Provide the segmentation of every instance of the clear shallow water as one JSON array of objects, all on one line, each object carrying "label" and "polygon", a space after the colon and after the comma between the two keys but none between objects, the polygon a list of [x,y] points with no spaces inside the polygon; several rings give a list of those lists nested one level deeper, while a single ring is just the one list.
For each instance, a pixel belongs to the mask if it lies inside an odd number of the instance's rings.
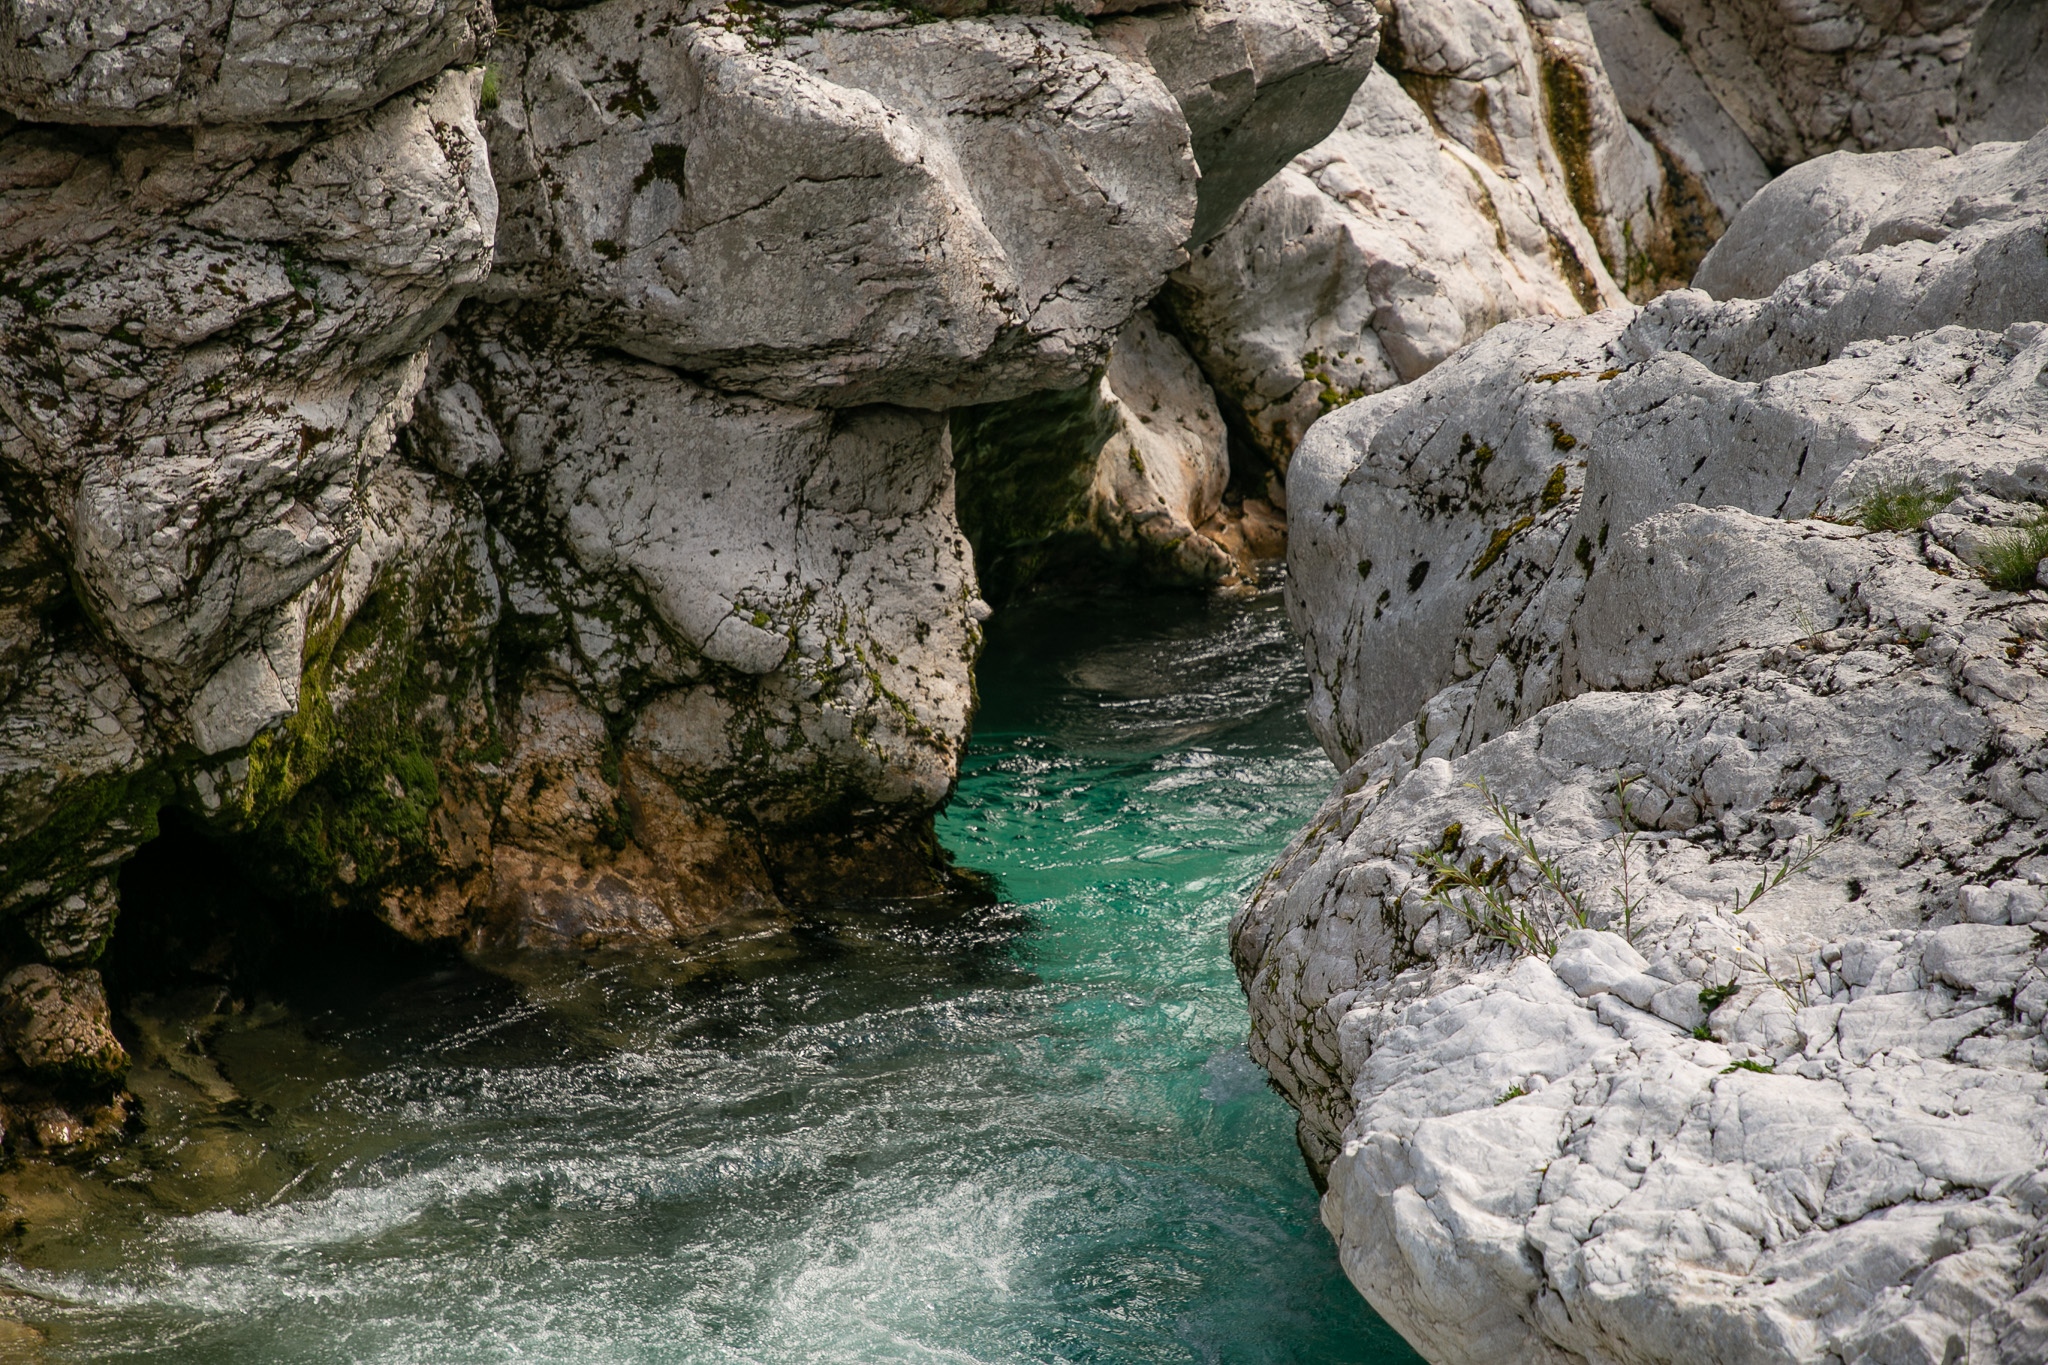
[{"label": "clear shallow water", "polygon": [[1292,1139],[1292,1115],[1244,1054],[1245,1012],[1227,961],[1223,929],[1242,892],[1326,792],[1332,774],[1299,720],[1303,681],[1275,596],[1243,604],[1152,597],[1008,614],[982,667],[983,716],[942,836],[964,864],[996,874],[1005,902],[993,908],[901,907],[835,913],[670,960],[592,961],[505,977],[464,969],[222,1019],[210,1038],[222,1075],[180,1055],[137,1074],[152,1120],[143,1141],[80,1181],[31,1181],[11,1194],[40,1215],[0,1277],[33,1296],[12,1309],[49,1337],[34,1359],[116,1361],[1405,1362],[1415,1359],[1342,1279]]}]

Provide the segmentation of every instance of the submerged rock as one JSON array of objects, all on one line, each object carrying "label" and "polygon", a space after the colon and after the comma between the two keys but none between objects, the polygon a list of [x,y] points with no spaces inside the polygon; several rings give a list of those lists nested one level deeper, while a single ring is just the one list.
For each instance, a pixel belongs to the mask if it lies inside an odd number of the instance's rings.
[{"label": "submerged rock", "polygon": [[1323,1208],[1349,1274],[1386,1318],[1435,1360],[2037,1360],[2047,1342],[2036,1238],[2048,1210],[2043,818],[2048,815],[2048,614],[2029,559],[2048,507],[2048,281],[2039,269],[2044,137],[1941,160],[1907,182],[1845,158],[1756,198],[1703,274],[1776,284],[1766,298],[1715,300],[1695,290],[1577,320],[1510,322],[1411,386],[1357,402],[1315,426],[1292,468],[1291,608],[1310,655],[1313,724],[1345,774],[1339,791],[1257,890],[1232,930],[1258,1057],[1300,1110],[1302,1147],[1329,1182]]}]

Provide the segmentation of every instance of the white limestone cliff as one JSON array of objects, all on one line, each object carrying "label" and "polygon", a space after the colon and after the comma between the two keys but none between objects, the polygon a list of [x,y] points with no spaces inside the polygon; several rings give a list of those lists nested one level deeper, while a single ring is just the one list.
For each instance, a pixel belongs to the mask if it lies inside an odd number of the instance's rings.
[{"label": "white limestone cliff", "polygon": [[950,409],[1118,378],[1119,443],[1092,494],[1105,539],[1209,582],[1239,562],[1193,528],[1216,516],[1226,464],[1220,416],[1178,344],[1153,329],[1110,364],[1110,350],[1200,234],[1213,232],[1263,180],[1334,125],[1373,57],[1378,16],[1354,0],[1225,0],[1151,7],[786,6],[623,0],[576,6],[351,0],[3,2],[0,13],[0,486],[7,571],[0,607],[0,902],[53,970],[84,971],[117,930],[119,871],[170,811],[238,851],[237,863],[286,902],[373,912],[407,935],[477,946],[626,946],[823,896],[928,894],[950,885],[930,824],[957,771],[985,606],[957,517]]},{"label": "white limestone cliff", "polygon": [[1901,152],[1897,174],[1929,155],[2031,136],[2048,118],[2048,27],[2032,0],[1965,0],[1928,6],[1709,4],[1677,0],[1378,0],[1384,21],[1378,73],[1360,89],[1340,128],[1271,180],[1171,278],[1162,311],[1199,360],[1249,455],[1281,472],[1310,422],[1333,407],[1414,379],[1498,322],[1521,316],[1569,316],[1685,286],[1728,222],[1775,173],[1836,150]]},{"label": "white limestone cliff", "polygon": [[1414,384],[1352,404],[1315,426],[1291,467],[1290,605],[1310,656],[1313,724],[1344,773],[1340,789],[1257,890],[1232,930],[1258,1057],[1301,1112],[1302,1149],[1329,1179],[1322,1209],[1353,1282],[1432,1361],[2033,1361],[2048,1349],[2041,1229],[2048,1224],[2048,861],[2040,837],[2048,805],[2048,604],[2034,562],[2048,553],[2048,285],[2041,274],[2045,137],[1916,162],[1911,179],[1841,156],[1765,190],[1736,220],[1705,276],[1775,283],[1762,299],[1683,292],[1574,320],[1510,322]]}]

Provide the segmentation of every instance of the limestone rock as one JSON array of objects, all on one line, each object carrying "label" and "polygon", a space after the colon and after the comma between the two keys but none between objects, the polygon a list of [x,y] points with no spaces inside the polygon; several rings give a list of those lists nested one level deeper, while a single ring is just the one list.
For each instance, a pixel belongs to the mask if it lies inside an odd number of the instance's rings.
[{"label": "limestone rock", "polygon": [[[1489,669],[1509,631],[1544,641],[1543,658],[1562,658],[1562,617],[1535,629],[1527,609],[1547,613],[1552,565],[1561,552],[1582,575],[1601,559],[1611,537],[1679,500],[1767,515],[1846,513],[1881,479],[1941,479],[1954,467],[2008,492],[2032,488],[2030,439],[2007,428],[2032,401],[2038,325],[2013,319],[2048,315],[2048,267],[2029,268],[2028,247],[2040,252],[2041,221],[2003,209],[1936,244],[1917,240],[1813,265],[1786,280],[1769,299],[1715,304],[1696,292],[1673,293],[1635,314],[1620,310],[1554,325],[1515,323],[1497,329],[1461,358],[1460,371],[1354,404],[1322,424],[1297,457],[1290,502],[1301,523],[1292,557],[1298,586],[1358,621],[1334,656],[1321,653],[1328,636],[1302,617],[1317,689],[1310,711],[1331,751],[1349,758],[1408,719],[1439,688]],[[1556,697],[1553,682],[1537,685],[1529,662],[1482,684],[1480,732]],[[1781,622],[1749,643],[1776,643],[1803,612],[1820,623],[1822,606],[1786,597],[1798,580],[1781,576],[1757,588]],[[2047,138],[2026,146],[1979,149],[1987,164],[2005,168],[2011,197],[2035,183]],[[1912,342],[1878,343],[1905,321],[1939,328],[1943,303],[1998,334],[1932,332]],[[1625,446],[1658,452],[1622,480],[1585,454]],[[1894,454],[1843,484],[1843,472],[1880,442]],[[1803,468],[1789,480],[1773,463],[1786,446],[1805,451]],[[1471,418],[1448,426],[1434,415],[1454,401]],[[1600,517],[1589,522],[1574,506],[1586,486]],[[1635,600],[1640,584],[1616,588],[1617,601]],[[1847,406],[1841,393],[1871,391]]]},{"label": "limestone rock", "polygon": [[[1290,605],[1311,657],[1313,722],[1345,774],[1339,791],[1261,885],[1233,927],[1233,950],[1253,1007],[1253,1050],[1300,1111],[1303,1150],[1328,1171],[1324,1213],[1351,1279],[1430,1358],[1456,1362],[1610,1359],[2026,1361],[2042,1337],[2032,1235],[2048,1212],[2043,860],[2038,831],[2048,812],[2048,609],[2035,593],[1997,591],[1967,560],[2048,504],[2048,328],[2048,295],[2019,266],[2035,178],[2033,145],[1978,149],[1956,179],[1895,186],[1850,252],[1814,213],[1808,261],[1764,300],[1717,304],[1694,292],[1578,320],[1510,322],[1412,386],[1356,402],[1315,426],[1291,469]],[[1742,218],[1779,212],[1768,192],[1730,228],[1730,275],[1786,269],[1777,237]],[[1923,531],[1876,515],[1902,488],[1942,514]],[[1943,239],[1885,237],[1875,225],[1910,212]],[[1938,261],[1929,294],[1904,287],[1905,259]],[[1671,310],[1696,310],[1699,327],[1666,326]]]},{"label": "limestone rock", "polygon": [[38,964],[17,968],[0,982],[0,1033],[24,1066],[42,1079],[100,1086],[117,1082],[128,1065],[127,1054],[113,1034],[104,988],[97,971],[87,969],[65,972]]},{"label": "limestone rock", "polygon": [[505,85],[490,130],[507,221],[490,293],[501,299],[549,297],[584,336],[778,400],[840,406],[882,401],[936,407],[1076,383],[1100,363],[1113,334],[1179,261],[1193,218],[1196,174],[1185,119],[1158,77],[1062,19],[1003,17],[917,25],[763,30],[723,9],[699,20],[663,0],[613,0],[562,14],[533,13],[500,43]]},{"label": "limestone rock", "polygon": [[[1376,68],[1353,99],[1340,128],[1266,184],[1220,238],[1198,248],[1166,295],[1176,324],[1262,454],[1282,471],[1310,422],[1354,398],[1413,380],[1500,321],[1530,314],[1568,315],[1622,299],[1603,269],[1591,293],[1581,298],[1584,279],[1562,270],[1555,232],[1569,232],[1576,222],[1560,193],[1545,194],[1535,166],[1513,177],[1434,126],[1390,73]],[[1573,249],[1599,263],[1581,228]]]},{"label": "limestone rock", "polygon": [[[411,449],[480,497],[487,525],[472,531],[506,611],[482,647],[497,688],[520,698],[499,742],[508,750],[466,816],[450,798],[444,816],[477,832],[447,845],[430,888],[398,892],[385,912],[427,936],[480,932],[495,941],[532,944],[674,936],[712,917],[835,892],[832,869],[860,868],[874,894],[932,890],[931,813],[950,791],[973,699],[970,672],[986,614],[952,510],[952,474],[945,419],[902,408],[806,409],[714,392],[659,366],[571,349],[528,350],[519,318],[479,309],[442,351]],[[437,906],[445,896],[490,913],[484,927]]]},{"label": "limestone rock", "polygon": [[28,933],[49,960],[58,964],[89,963],[103,951],[112,934],[118,911],[118,893],[112,877],[101,877],[60,900],[48,902],[26,917]]},{"label": "limestone rock", "polygon": [[675,936],[716,917],[842,894],[928,894],[950,884],[931,818],[951,788],[973,701],[971,669],[986,614],[957,521],[947,408],[1087,382],[1117,436],[1087,449],[1091,535],[1183,581],[1218,581],[1271,525],[1224,509],[1225,433],[1213,397],[1186,354],[1138,312],[1174,266],[1274,168],[1329,129],[1373,55],[1376,14],[1354,0],[1223,0],[1114,18],[1133,6],[948,6],[945,19],[867,4],[772,9],[684,0],[517,7],[487,69],[467,68],[496,21],[482,0],[242,4],[13,0],[0,21],[0,458],[8,477],[0,531],[0,904],[51,962],[82,964],[106,942],[112,880],[169,805],[243,854],[248,876],[283,904],[371,907],[404,933],[483,946],[589,946]]},{"label": "limestone rock", "polygon": [[1396,0],[1384,40],[1385,63],[1444,132],[1480,162],[1527,183],[1558,262],[1585,308],[1599,307],[1611,282],[1640,297],[1684,279],[1718,230],[1718,221],[1695,225],[1682,221],[1688,209],[1676,204],[1655,148],[1631,126],[1606,73],[1592,30],[1581,7],[1505,0]]},{"label": "limestone rock", "polygon": [[1860,254],[1872,221],[1891,197],[1930,174],[1945,181],[1953,176],[1957,163],[1944,148],[1919,148],[1884,154],[1833,153],[1802,164],[1774,180],[1753,200],[1754,208],[1732,225],[1733,237],[1724,236],[1704,258],[1692,284],[1719,299],[1765,298],[1785,279],[1817,261]]},{"label": "limestone rock", "polygon": [[[1385,0],[1380,70],[1358,92],[1341,128],[1263,187],[1230,225],[1174,275],[1165,302],[1235,424],[1276,469],[1283,469],[1309,423],[1331,407],[1415,378],[1497,322],[1516,316],[1571,315],[1683,285],[1735,214],[1778,168],[1843,147],[1903,150],[1890,162],[1855,162],[1863,186],[1833,185],[1834,162],[1802,168],[1772,188],[1779,199],[1802,192],[1810,203],[1747,221],[1778,250],[1732,252],[1756,265],[1750,280],[1703,274],[1697,284],[1720,297],[1763,297],[1784,276],[1826,254],[1799,234],[1827,231],[1835,208],[1853,199],[1868,219],[1883,201],[1879,189],[1931,171],[1944,150],[2039,131],[2032,110],[2048,84],[2030,64],[2048,60],[2048,33],[2027,0],[1972,1],[1897,14],[1748,4],[1715,7],[1686,0],[1595,0],[1583,6],[1484,0]],[[1870,224],[1842,220],[1834,235],[1855,255]],[[1977,111],[1957,130],[1958,91],[1968,86]]]},{"label": "limestone rock", "polygon": [[[623,574],[646,602],[667,649],[728,671],[733,680],[774,679],[794,707],[779,723],[816,733],[785,759],[757,754],[750,780],[792,761],[790,801],[824,783],[821,759],[871,801],[936,803],[948,791],[971,705],[967,669],[979,636],[973,570],[951,514],[952,478],[945,422],[934,415],[899,409],[809,410],[717,394],[659,367],[571,353],[531,354],[483,320],[473,350],[451,350],[443,372],[448,386],[470,384],[488,424],[478,434],[504,451],[499,488],[531,481],[534,503],[587,574]],[[616,687],[636,665],[664,684],[700,677],[696,663],[615,657],[596,622],[582,626],[592,676]],[[544,581],[547,566],[502,552],[501,574],[514,582]],[[460,463],[466,455],[433,446],[436,460]],[[733,743],[763,720],[735,720]],[[470,478],[489,488],[477,461]]]},{"label": "limestone rock", "polygon": [[1660,14],[1639,0],[1586,0],[1585,13],[1605,73],[1628,120],[1679,172],[1679,179],[1696,183],[1723,222],[1731,219],[1772,175],[1739,123],[1719,103]]},{"label": "limestone rock", "polygon": [[1994,0],[1982,10],[1973,29],[1969,55],[1964,60],[1957,108],[1964,138],[1970,141],[2025,140],[2048,124],[2048,82],[2041,78],[2048,69],[2048,29],[2038,9],[2027,0]]},{"label": "limestone rock", "polygon": [[96,135],[19,126],[0,145],[11,171],[0,197],[0,247],[9,261],[0,319],[13,341],[0,365],[0,408],[23,437],[8,453],[65,551],[92,611],[153,687],[183,701],[235,655],[254,649],[267,657],[229,677],[227,691],[246,694],[262,672],[271,696],[201,729],[202,746],[231,747],[292,706],[296,672],[291,603],[343,553],[359,523],[353,485],[389,448],[423,372],[413,353],[490,264],[496,200],[474,111],[479,73],[448,73],[368,113],[335,124]]},{"label": "limestone rock", "polygon": [[1091,491],[1093,517],[1103,540],[1130,545],[1159,564],[1158,578],[1201,584],[1233,579],[1244,565],[1216,538],[1227,515],[1222,498],[1231,473],[1225,427],[1213,395],[1191,357],[1176,339],[1162,330],[1149,312],[1140,312],[1120,334],[1104,376],[1105,396],[1117,416],[1117,436],[1103,446]]},{"label": "limestone rock", "polygon": [[[1828,177],[1850,206],[1838,211],[1794,188],[1782,197],[1765,191],[1732,255],[1703,268],[1711,281],[1762,282],[1788,260],[1775,252],[1748,269],[1735,264],[1743,247],[1767,237],[1781,246],[1800,241],[1829,254],[1783,281],[1765,298],[1709,302],[1700,291],[1674,291],[1643,311],[1622,351],[1631,356],[1681,349],[1721,375],[1754,379],[1822,363],[1856,343],[1958,325],[1994,331],[2037,325],[2048,312],[2048,219],[2037,200],[2048,180],[2048,135],[2023,144],[1986,144],[1956,158],[1923,167],[1894,193],[1884,194],[1886,175]],[[1865,214],[1869,222],[1858,241],[1853,222]],[[1837,226],[1850,226],[1847,237],[1828,241]],[[1783,222],[1783,234],[1767,232],[1772,222]]]},{"label": "limestone rock", "polygon": [[0,7],[0,106],[26,121],[112,125],[234,124],[331,118],[360,112],[415,84],[479,57],[495,23],[489,0],[428,0],[400,5],[378,0],[272,0],[254,5],[215,0],[6,0]]},{"label": "limestone rock", "polygon": [[[118,659],[81,620],[62,558],[25,513],[0,507],[0,726],[0,823],[11,835],[0,858],[0,911],[45,903],[60,920],[75,918],[63,905],[76,897],[84,907],[95,903],[105,874],[154,833],[152,791],[142,774],[160,746],[149,725],[149,708],[119,666]],[[0,431],[0,450],[11,445]]]},{"label": "limestone rock", "polygon": [[1241,205],[1295,155],[1334,130],[1377,54],[1378,13],[1360,0],[1215,0],[1176,9],[1158,9],[1103,25],[1102,33],[1116,47],[1139,52],[1157,72],[1185,114],[1201,176],[1190,246],[1202,244],[1221,231]]},{"label": "limestone rock", "polygon": [[[1276,470],[1283,470],[1307,426],[1325,411],[1418,377],[1498,322],[1521,316],[1569,316],[1686,283],[1734,210],[1767,179],[1761,163],[1673,47],[1662,55],[1690,84],[1630,68],[1630,99],[1610,84],[1592,17],[1575,7],[1521,6],[1502,0],[1388,3],[1380,65],[1357,92],[1338,129],[1259,190],[1226,230],[1174,274],[1163,302],[1240,428]],[[1687,114],[1694,141],[1655,142],[1633,125],[1643,100]]]},{"label": "limestone rock", "polygon": [[[1767,0],[1593,0],[1592,10],[1609,71],[1631,70],[1617,85],[1639,87],[1671,67],[1667,53],[1680,45],[1693,71],[1767,166],[1777,171],[1834,150],[1880,151],[2029,138],[2048,120],[2048,35],[2034,0],[1957,0],[1910,6]],[[1676,142],[1702,126],[1690,101],[1630,110],[1659,140]]]}]

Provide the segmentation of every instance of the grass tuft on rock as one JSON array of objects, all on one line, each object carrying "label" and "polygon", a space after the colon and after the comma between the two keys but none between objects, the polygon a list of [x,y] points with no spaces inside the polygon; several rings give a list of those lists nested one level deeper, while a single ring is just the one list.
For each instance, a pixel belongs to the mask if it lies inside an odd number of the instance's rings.
[{"label": "grass tuft on rock", "polygon": [[1961,494],[1954,484],[1932,485],[1920,480],[1882,482],[1860,501],[1855,512],[1854,520],[1866,529],[1873,531],[1905,531],[1922,529],[1930,518],[1944,509]]},{"label": "grass tuft on rock", "polygon": [[2024,591],[2036,585],[2039,562],[2048,558],[2048,513],[2033,522],[2006,533],[1991,541],[1981,553],[1980,570],[1989,585],[2001,591]]}]

